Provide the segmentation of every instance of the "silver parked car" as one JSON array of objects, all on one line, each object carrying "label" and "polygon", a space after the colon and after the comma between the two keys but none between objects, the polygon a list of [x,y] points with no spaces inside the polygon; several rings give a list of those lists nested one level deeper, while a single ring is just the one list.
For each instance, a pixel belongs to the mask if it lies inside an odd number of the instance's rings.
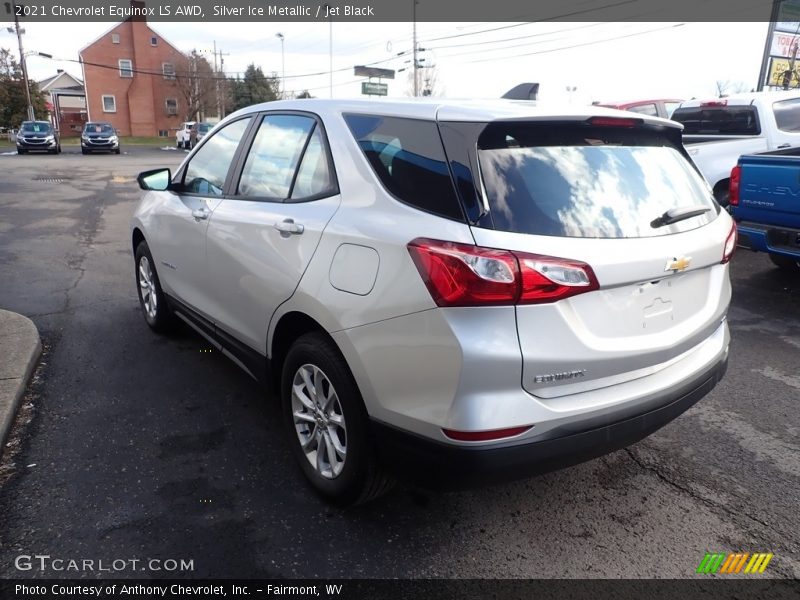
[{"label": "silver parked car", "polygon": [[139,297],[147,324],[158,332],[168,331],[177,318],[191,326],[251,375],[269,382],[279,397],[293,451],[310,483],[323,495],[340,503],[361,502],[386,490],[395,474],[437,486],[509,479],[562,467],[624,447],[652,433],[694,404],[720,381],[727,364],[729,337],[726,314],[731,294],[728,267],[737,234],[729,214],[722,211],[681,145],[681,126],[669,121],[596,107],[543,108],[531,102],[335,101],[307,100],[266,103],[233,113],[199,144],[174,174],[166,169],[141,173],[138,183],[147,191],[133,217],[132,238]]}]

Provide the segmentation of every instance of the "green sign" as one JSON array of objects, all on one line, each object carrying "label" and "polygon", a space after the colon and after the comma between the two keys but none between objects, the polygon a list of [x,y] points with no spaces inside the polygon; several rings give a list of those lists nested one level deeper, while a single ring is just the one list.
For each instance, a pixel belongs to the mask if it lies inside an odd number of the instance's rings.
[{"label": "green sign", "polygon": [[373,82],[362,82],[362,94],[369,95],[386,96],[388,92],[388,84]]}]

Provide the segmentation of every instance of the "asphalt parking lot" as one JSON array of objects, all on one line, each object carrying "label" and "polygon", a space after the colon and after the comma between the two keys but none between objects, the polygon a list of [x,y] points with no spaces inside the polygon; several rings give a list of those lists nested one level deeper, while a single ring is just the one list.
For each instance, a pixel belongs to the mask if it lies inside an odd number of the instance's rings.
[{"label": "asphalt parking lot", "polygon": [[194,561],[192,572],[122,572],[115,575],[218,577],[692,577],[705,551],[775,553],[765,576],[800,578],[800,534],[797,527],[800,485],[800,279],[780,273],[765,256],[740,250],[733,260],[732,351],[727,377],[708,397],[661,431],[633,447],[564,471],[506,485],[463,492],[437,493],[404,487],[369,505],[344,511],[329,507],[312,494],[293,462],[278,423],[278,409],[246,375],[188,330],[167,339],[151,334],[138,310],[128,227],[139,194],[134,178],[143,169],[177,165],[184,153],[137,147],[120,156],[86,156],[68,147],[62,156],[0,156],[0,307],[30,316],[39,329],[46,349],[0,466],[0,577],[82,576],[78,573],[18,571],[14,560],[20,553],[103,560],[156,558]]}]

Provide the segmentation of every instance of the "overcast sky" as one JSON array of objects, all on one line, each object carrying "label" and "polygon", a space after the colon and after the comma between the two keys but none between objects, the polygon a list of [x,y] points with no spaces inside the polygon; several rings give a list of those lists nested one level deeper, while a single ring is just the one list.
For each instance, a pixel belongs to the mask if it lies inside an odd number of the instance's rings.
[{"label": "overcast sky", "polygon": [[[521,81],[540,82],[540,99],[581,103],[593,101],[619,101],[650,98],[684,98],[713,96],[717,80],[734,82],[750,88],[756,86],[768,23],[417,23],[418,38],[425,64],[435,64],[441,95],[452,97],[497,97]],[[214,41],[225,54],[225,70],[230,75],[243,71],[251,62],[281,77],[281,44],[276,33],[284,34],[286,88],[290,91],[310,90],[315,97],[329,97],[330,31],[327,23],[261,23],[245,24],[223,23],[155,23],[151,27],[180,49],[212,52]],[[333,97],[359,96],[361,79],[353,76],[353,65],[379,62],[375,66],[396,69],[410,66],[408,51],[412,48],[412,23],[333,23]],[[71,62],[51,60],[36,56],[27,58],[31,78],[43,79],[61,68],[79,77],[78,50],[112,27],[112,23],[26,23],[25,51],[40,51]],[[389,83],[389,96],[406,96],[410,86],[404,71]],[[16,38],[2,28],[0,46],[17,51]]]}]

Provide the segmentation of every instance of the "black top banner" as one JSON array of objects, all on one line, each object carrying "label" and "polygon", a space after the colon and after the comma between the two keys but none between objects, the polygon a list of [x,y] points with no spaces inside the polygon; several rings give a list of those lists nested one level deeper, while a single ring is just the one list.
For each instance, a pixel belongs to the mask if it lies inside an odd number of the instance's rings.
[{"label": "black top banner", "polygon": [[517,22],[525,21],[662,22],[682,21],[691,22],[768,22],[773,12],[774,0],[623,0],[319,0],[196,0],[192,1],[152,0],[141,1],[117,0],[0,0],[0,20],[42,22],[115,22],[130,18],[158,22],[312,22],[316,21],[361,22],[437,22],[468,21]]}]

